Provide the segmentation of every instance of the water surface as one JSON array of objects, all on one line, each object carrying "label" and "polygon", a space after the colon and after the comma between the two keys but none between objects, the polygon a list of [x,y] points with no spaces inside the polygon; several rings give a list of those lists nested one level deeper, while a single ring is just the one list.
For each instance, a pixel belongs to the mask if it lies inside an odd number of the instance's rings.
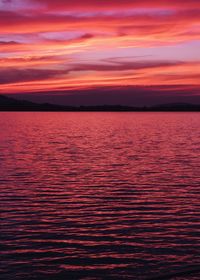
[{"label": "water surface", "polygon": [[1,226],[1,234],[3,257],[1,272],[3,279],[115,279],[155,279],[159,275],[167,275],[179,271],[186,271],[184,275],[172,279],[200,279],[196,273],[186,276],[190,271],[200,263],[200,224],[199,220],[200,208],[200,135],[199,130],[200,114],[196,113],[0,113],[0,194],[2,219]]}]

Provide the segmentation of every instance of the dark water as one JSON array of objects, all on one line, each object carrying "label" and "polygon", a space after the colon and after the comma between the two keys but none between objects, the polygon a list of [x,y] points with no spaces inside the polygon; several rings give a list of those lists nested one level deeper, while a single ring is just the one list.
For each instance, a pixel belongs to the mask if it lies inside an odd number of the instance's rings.
[{"label": "dark water", "polygon": [[[200,131],[200,114],[196,113],[0,113],[0,171],[1,229],[2,251],[1,276],[5,279],[120,279],[159,279],[166,279],[172,274],[174,279],[200,279],[198,272],[200,260]],[[184,273],[176,275],[176,271]]]}]

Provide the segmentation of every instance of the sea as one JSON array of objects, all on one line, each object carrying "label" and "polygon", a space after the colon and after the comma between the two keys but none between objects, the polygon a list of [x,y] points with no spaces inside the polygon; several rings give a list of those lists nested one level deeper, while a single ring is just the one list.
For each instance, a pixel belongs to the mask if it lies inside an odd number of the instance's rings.
[{"label": "sea", "polygon": [[191,112],[63,112],[0,112],[0,158],[1,260],[0,274],[3,280],[40,279],[66,280],[81,279],[87,280],[118,279],[149,280],[163,279],[184,280],[188,279],[195,280],[200,279],[200,113]]}]

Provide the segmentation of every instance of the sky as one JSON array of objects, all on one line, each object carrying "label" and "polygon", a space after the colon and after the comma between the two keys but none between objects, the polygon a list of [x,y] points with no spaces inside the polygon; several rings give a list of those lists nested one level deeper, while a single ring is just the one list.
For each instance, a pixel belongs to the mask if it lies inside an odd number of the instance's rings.
[{"label": "sky", "polygon": [[200,0],[72,0],[0,0],[0,94],[11,94],[18,98],[40,101],[78,105],[105,104],[123,104],[142,105],[166,102],[187,102],[200,103]]}]

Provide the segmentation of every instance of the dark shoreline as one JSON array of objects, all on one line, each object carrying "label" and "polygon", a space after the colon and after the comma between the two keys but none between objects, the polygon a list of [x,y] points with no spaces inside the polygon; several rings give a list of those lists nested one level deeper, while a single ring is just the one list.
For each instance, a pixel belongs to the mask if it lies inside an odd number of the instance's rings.
[{"label": "dark shoreline", "polygon": [[110,105],[105,104],[103,105],[91,105],[83,106],[59,105],[47,103],[40,104],[24,100],[19,100],[12,98],[6,96],[0,95],[0,111],[11,112],[69,112],[200,112],[200,104],[177,103],[163,104],[151,106],[144,106],[140,107],[134,106],[118,105],[120,104]]},{"label": "dark shoreline", "polygon": [[189,109],[175,108],[164,109],[160,108],[152,108],[142,109],[144,108],[138,109],[115,109],[113,108],[109,109],[99,108],[101,109],[94,108],[90,107],[92,108],[85,107],[85,108],[80,107],[82,108],[76,108],[56,109],[36,108],[0,108],[0,112],[58,112],[56,113],[63,112],[142,112],[140,113],[145,112],[200,112],[200,108],[195,109],[191,108],[193,109],[187,108]]}]

